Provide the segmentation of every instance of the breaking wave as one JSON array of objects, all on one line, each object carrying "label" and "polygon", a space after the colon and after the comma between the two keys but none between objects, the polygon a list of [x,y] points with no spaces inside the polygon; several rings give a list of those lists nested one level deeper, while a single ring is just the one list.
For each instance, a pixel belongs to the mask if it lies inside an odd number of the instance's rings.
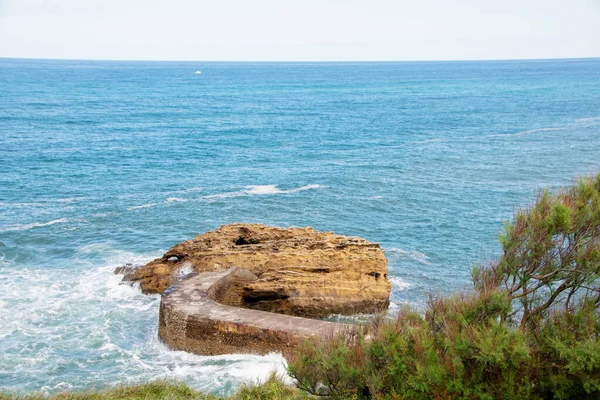
[{"label": "breaking wave", "polygon": [[527,130],[508,135],[504,135],[507,136],[520,136],[533,133],[539,132],[550,131],[555,131],[564,130],[567,128],[537,128],[539,129],[535,129]]},{"label": "breaking wave", "polygon": [[224,198],[245,196],[260,195],[269,195],[278,194],[295,193],[308,190],[323,188],[324,186],[317,184],[309,184],[301,187],[289,189],[281,189],[276,186],[278,185],[256,185],[248,186],[243,190],[233,192],[229,192],[211,195],[203,196],[204,199],[220,199]]},{"label": "breaking wave", "polygon": [[2,228],[0,228],[0,232],[18,231],[22,231],[40,227],[50,226],[56,224],[65,223],[69,221],[67,218],[61,218],[42,223],[36,222],[28,224],[22,224],[14,225]]},{"label": "breaking wave", "polygon": [[576,122],[578,124],[583,125],[586,127],[592,126],[596,125],[600,123],[600,116],[595,116],[597,117],[591,117],[578,119]]},{"label": "breaking wave", "polygon": [[431,265],[429,257],[425,254],[421,252],[414,250],[406,250],[399,248],[390,248],[386,249],[386,253],[391,253],[396,255],[400,258],[408,258],[416,261],[426,265]]},{"label": "breaking wave", "polygon": [[392,276],[391,275],[389,279],[394,289],[400,291],[405,290],[413,286],[411,283],[405,281],[398,277]]},{"label": "breaking wave", "polygon": [[159,205],[159,203],[151,203],[147,204],[144,204],[144,205],[128,207],[127,210],[131,211],[139,209],[150,208]]},{"label": "breaking wave", "polygon": [[261,195],[290,194],[315,189],[324,188],[325,186],[317,184],[310,184],[299,187],[288,189],[281,189],[276,185],[254,185],[246,186],[243,190],[206,195],[198,198],[190,198],[170,197],[161,202],[155,202],[136,206],[132,206],[127,208],[128,211],[134,211],[140,209],[150,208],[162,205],[167,205],[175,203],[181,203],[202,200],[213,200],[237,197]]},{"label": "breaking wave", "polygon": [[[245,355],[202,356],[171,350],[159,341],[156,334],[160,297],[156,295],[143,295],[137,288],[121,284],[121,277],[113,273],[114,267],[130,263],[144,263],[154,258],[156,253],[138,254],[112,248],[107,242],[83,246],[76,251],[68,269],[18,268],[0,257],[0,305],[11,313],[0,313],[0,368],[3,372],[3,390],[40,391],[50,393],[70,389],[78,390],[96,386],[143,382],[159,378],[169,378],[183,381],[195,388],[223,395],[229,394],[241,383],[267,377],[273,370],[282,374],[286,368],[281,354],[273,353],[265,356]],[[87,374],[81,371],[96,371]]]}]

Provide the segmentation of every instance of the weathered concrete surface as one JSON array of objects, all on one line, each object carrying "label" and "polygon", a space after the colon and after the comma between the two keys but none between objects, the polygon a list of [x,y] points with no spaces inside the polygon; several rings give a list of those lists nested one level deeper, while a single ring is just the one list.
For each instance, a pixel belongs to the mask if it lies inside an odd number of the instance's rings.
[{"label": "weathered concrete surface", "polygon": [[242,267],[255,275],[257,279],[239,280],[231,283],[219,300],[224,304],[291,315],[310,317],[321,317],[333,314],[353,314],[363,312],[372,312],[387,308],[391,287],[387,274],[387,260],[379,245],[357,237],[350,237],[317,231],[311,228],[281,228],[255,224],[231,224],[201,235],[172,247],[164,256],[136,269],[120,269],[116,272],[125,273],[124,281],[137,282],[145,293],[161,293],[188,272],[223,272],[234,266]]},{"label": "weathered concrete surface", "polygon": [[240,308],[221,304],[217,302],[227,291],[228,286],[238,281],[257,279],[251,272],[238,268],[232,268],[225,271],[214,272],[194,273],[172,285],[162,293],[159,322],[159,337],[172,348],[203,355],[213,355],[231,353],[257,353],[262,354],[274,351],[286,352],[293,348],[295,343],[303,338],[325,336],[338,332],[351,332],[357,328],[349,325]]}]

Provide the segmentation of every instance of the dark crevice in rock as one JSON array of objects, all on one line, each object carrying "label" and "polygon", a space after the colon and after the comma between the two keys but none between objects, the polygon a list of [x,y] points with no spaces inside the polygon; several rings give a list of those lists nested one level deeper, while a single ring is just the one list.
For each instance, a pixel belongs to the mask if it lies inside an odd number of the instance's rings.
[{"label": "dark crevice in rock", "polygon": [[234,242],[236,246],[248,245],[253,244],[259,244],[260,242],[259,240],[255,239],[248,239],[244,237],[240,237]]},{"label": "dark crevice in rock", "polygon": [[284,300],[289,298],[289,296],[285,294],[271,292],[269,293],[260,293],[244,294],[242,298],[246,304],[255,304],[261,302],[269,302],[279,300]]}]

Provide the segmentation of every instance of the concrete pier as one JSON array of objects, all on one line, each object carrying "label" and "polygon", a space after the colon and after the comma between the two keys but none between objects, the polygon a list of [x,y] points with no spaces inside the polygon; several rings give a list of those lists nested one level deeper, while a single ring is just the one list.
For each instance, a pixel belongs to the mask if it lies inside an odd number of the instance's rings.
[{"label": "concrete pier", "polygon": [[226,290],[227,286],[243,280],[256,279],[251,272],[241,268],[234,267],[222,272],[212,272],[194,273],[168,287],[162,294],[159,321],[159,337],[171,348],[203,355],[213,355],[233,353],[253,353],[264,354],[275,351],[286,352],[293,348],[296,341],[312,337],[324,337],[341,332],[353,332],[357,326],[228,306],[219,302]]}]

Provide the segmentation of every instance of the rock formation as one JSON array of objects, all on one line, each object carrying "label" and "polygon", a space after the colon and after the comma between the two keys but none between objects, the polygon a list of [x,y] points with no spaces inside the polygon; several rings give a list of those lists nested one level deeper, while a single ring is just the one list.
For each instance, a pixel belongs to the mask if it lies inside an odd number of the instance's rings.
[{"label": "rock formation", "polygon": [[391,286],[387,276],[387,261],[379,245],[360,238],[336,235],[330,232],[322,232],[309,228],[279,228],[256,224],[231,224],[201,235],[173,247],[161,257],[139,268],[122,268],[115,271],[125,274],[124,280],[138,283],[144,293],[160,293],[189,273],[222,273],[233,267],[242,267],[246,272],[234,274],[215,296],[220,304],[305,317],[321,317],[333,314],[351,314],[374,311],[387,307]]}]

